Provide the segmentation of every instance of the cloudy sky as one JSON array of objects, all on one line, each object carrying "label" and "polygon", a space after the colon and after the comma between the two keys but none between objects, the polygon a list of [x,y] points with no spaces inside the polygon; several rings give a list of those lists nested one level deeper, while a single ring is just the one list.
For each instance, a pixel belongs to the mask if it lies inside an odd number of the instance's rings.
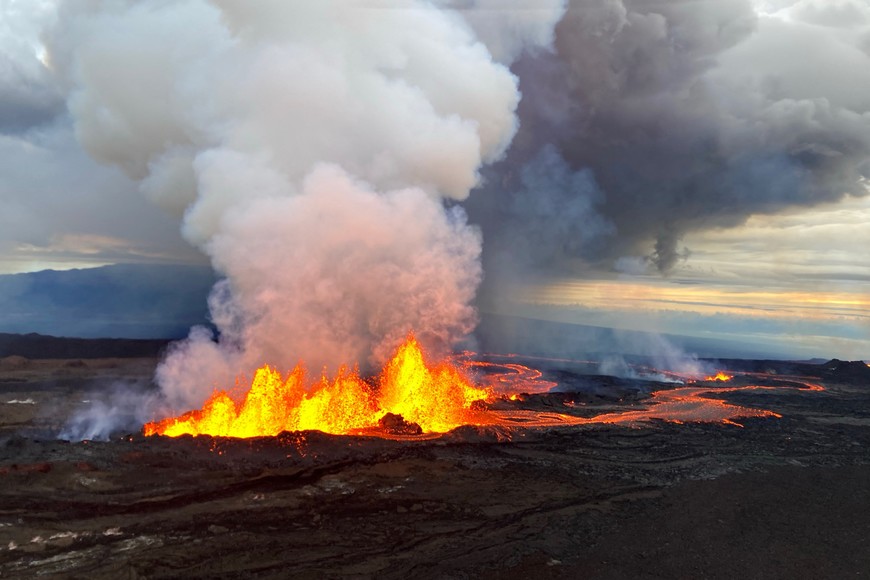
[{"label": "cloudy sky", "polygon": [[[300,184],[318,155],[379,190],[413,186],[468,211],[468,221],[482,233],[483,276],[477,303],[482,311],[758,344],[787,356],[870,359],[870,5],[867,0],[589,0],[541,2],[440,1],[427,18],[383,18],[408,31],[425,25],[426,37],[466,48],[432,57],[425,67],[408,34],[344,37],[323,24],[323,38],[339,38],[358,55],[376,42],[394,42],[411,56],[371,66],[420,89],[440,116],[419,125],[417,135],[436,127],[442,137],[414,146],[399,131],[409,117],[384,116],[382,132],[372,111],[323,131],[306,125],[326,103],[348,109],[347,101],[320,99],[334,76],[324,74],[310,92],[319,103],[299,101],[305,91],[283,93],[293,66],[268,68],[250,46],[268,46],[278,56],[295,42],[318,54],[323,47],[300,30],[267,31],[269,1],[255,18],[216,0],[221,19],[205,0],[154,3],[68,2],[62,10],[52,1],[0,0],[0,274],[128,263],[213,264],[231,278],[244,260],[218,246],[246,225],[223,231],[208,220],[230,207],[223,192],[202,194],[216,178],[245,187],[273,188],[273,173]],[[133,101],[94,71],[117,70],[118,86],[171,86],[175,100],[208,94],[200,109],[173,101],[173,117]],[[171,74],[148,76],[169,39],[150,34],[168,5],[192,47]],[[269,145],[264,173],[229,172],[254,136]],[[450,115],[474,126],[479,149],[461,159],[435,153],[464,149],[468,135],[440,121]],[[371,158],[349,148],[359,143],[420,151],[420,159],[400,155]],[[175,167],[194,167],[198,193],[177,193]],[[237,80],[241,61],[258,73],[245,77],[258,91],[229,91],[224,84]],[[359,1],[355,8],[365,13],[394,13],[389,2]],[[472,266],[464,266],[460,303],[481,277]],[[468,76],[476,85],[465,94],[442,78]],[[110,127],[120,117],[139,130],[121,138]],[[108,22],[129,31],[127,40],[102,33]],[[348,140],[347,152],[317,141],[319,137]],[[297,125],[306,138],[302,147],[277,132],[292,133]],[[404,12],[425,11],[421,2],[401,1]],[[475,242],[469,237],[465,261],[475,260]],[[306,113],[282,115],[285,102]],[[471,64],[447,70],[449,57]],[[232,116],[233,130],[214,118]],[[99,59],[110,51],[129,60]],[[273,90],[288,100],[263,98]],[[258,113],[240,113],[252,101]],[[374,100],[389,93],[362,93]]]},{"label": "cloudy sky", "polygon": [[867,359],[870,331],[870,258],[864,249],[870,246],[870,200],[864,198],[771,216],[753,216],[741,227],[687,233],[682,242],[692,249],[689,258],[677,265],[667,277],[649,273],[632,275],[616,272],[589,277],[555,277],[545,282],[514,286],[502,306],[531,317],[635,330],[680,334],[729,342],[735,348],[783,357],[838,356],[851,359]]},{"label": "cloudy sky", "polygon": [[76,138],[73,121],[67,111],[62,83],[48,67],[48,57],[43,39],[44,30],[56,20],[56,4],[50,1],[2,0],[0,6],[0,177],[0,273],[77,268],[124,262],[204,262],[203,258],[181,238],[177,219],[143,198],[136,184],[117,168],[97,163],[82,149]]}]

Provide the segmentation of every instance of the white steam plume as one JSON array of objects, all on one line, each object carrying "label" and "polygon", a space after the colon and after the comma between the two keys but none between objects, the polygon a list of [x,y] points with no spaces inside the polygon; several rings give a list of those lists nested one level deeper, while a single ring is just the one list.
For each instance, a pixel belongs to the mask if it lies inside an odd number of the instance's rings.
[{"label": "white steam plume", "polygon": [[[445,347],[472,330],[476,315],[470,305],[480,278],[480,240],[476,230],[467,227],[462,212],[445,213],[441,205],[419,189],[398,190],[380,194],[352,180],[337,166],[320,166],[307,178],[299,195],[258,200],[225,217],[221,231],[213,237],[208,247],[217,268],[228,276],[229,285],[218,287],[211,297],[212,315],[223,333],[221,346],[199,331],[191,335],[190,341],[166,360],[158,372],[159,383],[174,386],[170,394],[180,404],[202,393],[202,377],[220,372],[219,384],[231,384],[237,372],[271,361],[292,365],[291,356],[303,359],[314,371],[344,362],[376,363],[386,358],[411,328],[430,345]],[[194,373],[189,365],[206,362]],[[239,351],[226,345],[241,345]]]},{"label": "white steam plume", "polygon": [[[430,347],[445,348],[469,332],[477,320],[470,304],[480,280],[480,237],[457,208],[446,211],[442,200],[463,200],[478,182],[480,164],[501,158],[516,131],[517,79],[491,56],[462,12],[421,0],[232,1],[228,0],[130,1],[72,0],[63,4],[50,39],[52,63],[65,82],[79,140],[95,158],[122,167],[155,202],[183,217],[182,230],[188,240],[202,248],[227,280],[214,289],[209,305],[222,337],[218,345],[201,329],[173,351],[157,374],[167,398],[178,408],[200,404],[213,388],[264,363],[289,368],[301,357],[314,372],[346,363],[376,364],[412,328]],[[489,27],[486,42],[513,56],[524,38],[532,45],[547,44],[563,2],[547,2],[550,14],[513,22],[503,39]]]}]

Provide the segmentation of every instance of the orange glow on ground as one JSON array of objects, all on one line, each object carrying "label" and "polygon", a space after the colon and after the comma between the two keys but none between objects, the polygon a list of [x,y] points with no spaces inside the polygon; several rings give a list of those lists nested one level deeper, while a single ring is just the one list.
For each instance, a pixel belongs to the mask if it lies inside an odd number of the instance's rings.
[{"label": "orange glow on ground", "polygon": [[706,381],[714,381],[725,382],[730,381],[733,377],[733,375],[730,375],[722,371],[718,371],[715,375],[707,376],[703,379]]}]

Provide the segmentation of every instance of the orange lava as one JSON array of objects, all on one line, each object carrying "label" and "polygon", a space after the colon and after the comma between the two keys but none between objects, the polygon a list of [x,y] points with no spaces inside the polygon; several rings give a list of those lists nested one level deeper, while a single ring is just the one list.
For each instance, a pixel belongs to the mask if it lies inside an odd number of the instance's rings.
[{"label": "orange lava", "polygon": [[761,388],[756,386],[724,388],[684,387],[668,390],[657,391],[652,394],[652,404],[644,409],[636,411],[627,411],[601,415],[592,418],[590,422],[626,424],[657,419],[675,423],[708,422],[719,422],[743,427],[736,420],[741,418],[760,417],[782,417],[773,411],[739,406],[728,403],[722,400],[709,398],[704,396],[708,394],[734,392],[741,390],[751,390]]},{"label": "orange lava", "polygon": [[401,415],[406,421],[418,424],[424,432],[443,433],[461,425],[486,423],[486,416],[470,408],[475,401],[492,399],[492,391],[476,387],[456,368],[449,363],[427,364],[420,345],[412,335],[400,346],[392,359],[387,363],[375,384],[370,384],[344,367],[332,381],[324,377],[314,384],[307,384],[305,371],[300,363],[286,378],[267,365],[257,370],[250,388],[242,401],[237,402],[224,391],[216,391],[202,408],[179,416],[145,424],[144,435],[164,435],[173,437],[186,434],[236,437],[241,438],[276,435],[283,431],[318,430],[333,434],[352,434],[376,427],[386,413]]},{"label": "orange lava", "polygon": [[[794,389],[810,391],[825,390],[820,384],[806,381],[811,377],[779,376],[745,372],[740,376],[765,378],[767,385],[702,385],[688,378],[686,386],[655,391],[649,399],[638,406],[589,417],[553,412],[518,409],[486,409],[486,405],[473,405],[476,401],[494,402],[497,398],[518,403],[526,400],[520,393],[544,393],[557,384],[544,379],[541,372],[514,362],[506,363],[474,361],[470,352],[455,357],[454,362],[427,363],[420,344],[410,335],[374,381],[367,381],[344,367],[332,381],[323,376],[318,382],[308,382],[301,364],[285,377],[267,365],[258,369],[248,393],[239,401],[223,391],[216,391],[201,409],[144,425],[144,435],[180,436],[186,434],[245,438],[276,435],[285,431],[319,430],[327,433],[369,435],[398,439],[430,439],[462,425],[493,425],[522,428],[543,428],[603,424],[635,425],[652,420],[662,420],[675,423],[714,422],[740,426],[739,419],[755,417],[781,417],[773,411],[734,405],[709,396],[740,391]],[[424,433],[396,431],[379,424],[387,413],[402,416],[406,422],[418,424]],[[484,388],[474,385],[459,368],[472,373],[478,369],[485,371]],[[734,375],[721,371],[703,380],[718,383],[730,381]]]},{"label": "orange lava", "polygon": [[739,427],[743,427],[739,420],[749,418],[780,418],[781,414],[768,410],[741,406],[705,396],[741,391],[794,389],[809,391],[824,391],[824,387],[816,383],[806,382],[805,377],[782,377],[788,380],[777,386],[750,385],[737,387],[705,387],[689,386],[653,392],[651,399],[641,409],[616,411],[586,418],[555,413],[545,413],[530,411],[498,411],[499,424],[523,427],[551,427],[580,425],[609,424],[635,426],[640,423],[656,420],[679,424],[692,423],[721,423]]},{"label": "orange lava", "polygon": [[[486,369],[488,373],[484,381],[495,394],[505,396],[513,400],[521,393],[545,393],[557,386],[556,382],[544,380],[542,372],[524,365],[515,363],[500,363],[472,360],[473,353],[465,352],[458,360],[466,370],[473,371],[477,369]],[[507,355],[502,358],[509,358]]]}]

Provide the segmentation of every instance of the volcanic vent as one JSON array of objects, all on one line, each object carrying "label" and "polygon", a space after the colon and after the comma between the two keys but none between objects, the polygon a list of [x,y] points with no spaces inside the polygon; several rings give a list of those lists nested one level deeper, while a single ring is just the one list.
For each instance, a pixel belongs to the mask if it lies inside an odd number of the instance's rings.
[{"label": "volcanic vent", "polygon": [[201,410],[144,425],[144,434],[176,436],[184,434],[241,437],[271,436],[286,431],[317,430],[333,434],[361,434],[378,428],[379,435],[396,431],[383,423],[386,416],[393,415],[401,433],[445,432],[461,425],[487,422],[485,415],[473,409],[474,402],[492,398],[492,390],[475,387],[466,376],[450,363],[428,364],[417,340],[411,335],[400,347],[375,381],[366,381],[354,370],[342,368],[333,380],[324,376],[311,384],[301,363],[286,376],[266,365],[257,370],[251,385],[240,405],[225,391],[215,392]]}]

